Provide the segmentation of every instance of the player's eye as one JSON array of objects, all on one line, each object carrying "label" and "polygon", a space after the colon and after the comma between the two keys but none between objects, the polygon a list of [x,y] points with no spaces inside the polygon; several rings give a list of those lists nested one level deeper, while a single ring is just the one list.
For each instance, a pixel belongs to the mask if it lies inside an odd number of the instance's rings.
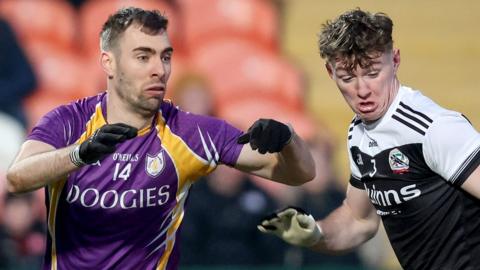
[{"label": "player's eye", "polygon": [[344,76],[339,79],[343,80],[341,81],[347,83],[352,81],[353,77],[351,76]]},{"label": "player's eye", "polygon": [[367,74],[368,76],[368,77],[372,78],[376,78],[378,76],[379,72],[377,71],[373,72],[371,72]]},{"label": "player's eye", "polygon": [[138,57],[137,55],[137,60],[142,61],[140,62],[144,62],[148,61],[149,57],[146,55],[139,55]]},{"label": "player's eye", "polygon": [[167,63],[171,62],[171,60],[172,56],[170,55],[166,55],[161,58],[162,62]]}]

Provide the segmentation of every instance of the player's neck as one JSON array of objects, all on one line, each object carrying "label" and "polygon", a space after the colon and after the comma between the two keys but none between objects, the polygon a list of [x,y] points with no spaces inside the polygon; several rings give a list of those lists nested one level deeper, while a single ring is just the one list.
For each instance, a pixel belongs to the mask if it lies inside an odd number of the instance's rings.
[{"label": "player's neck", "polygon": [[395,99],[398,94],[401,85],[397,77],[395,76],[393,83],[389,91],[388,101],[388,105],[387,108],[390,108]]}]

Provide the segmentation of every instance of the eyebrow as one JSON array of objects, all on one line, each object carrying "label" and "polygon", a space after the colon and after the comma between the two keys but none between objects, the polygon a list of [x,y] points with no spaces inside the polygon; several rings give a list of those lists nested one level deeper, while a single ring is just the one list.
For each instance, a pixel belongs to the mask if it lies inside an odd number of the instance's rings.
[{"label": "eyebrow", "polygon": [[[365,67],[364,68],[364,69],[368,69],[373,68],[377,65],[382,64],[382,61],[372,61]],[[348,72],[346,73],[350,72],[346,67],[345,69],[342,65],[342,67],[336,67],[335,70],[336,72],[343,71]]]},{"label": "eyebrow", "polygon": [[[148,47],[139,47],[135,48],[131,51],[139,51],[146,52],[152,54],[156,53],[157,52],[153,49]],[[163,52],[160,53],[169,53],[173,52],[173,48],[172,47],[168,47],[161,51]]]}]

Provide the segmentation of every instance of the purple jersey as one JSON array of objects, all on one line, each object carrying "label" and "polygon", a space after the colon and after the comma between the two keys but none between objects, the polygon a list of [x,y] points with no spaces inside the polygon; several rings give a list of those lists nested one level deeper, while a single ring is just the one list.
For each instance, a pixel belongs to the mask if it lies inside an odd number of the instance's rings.
[{"label": "purple jersey", "polygon": [[[116,152],[96,163],[82,168],[46,187],[48,219],[48,235],[44,269],[177,269],[179,257],[179,228],[183,219],[185,202],[191,185],[197,178],[213,171],[219,163],[234,165],[242,148],[236,141],[241,132],[224,121],[210,117],[195,115],[181,111],[165,100],[151,126],[138,131],[138,136],[118,145]],[[103,93],[57,108],[44,116],[33,130],[28,139],[41,141],[58,148],[81,142],[106,123],[106,106],[107,94]]]}]

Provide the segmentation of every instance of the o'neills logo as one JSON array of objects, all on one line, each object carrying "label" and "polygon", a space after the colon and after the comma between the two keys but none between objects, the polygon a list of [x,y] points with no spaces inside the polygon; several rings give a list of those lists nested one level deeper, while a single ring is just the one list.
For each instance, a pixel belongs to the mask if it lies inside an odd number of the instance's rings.
[{"label": "o'neills logo", "polygon": [[160,151],[156,156],[152,156],[148,154],[147,153],[146,164],[146,173],[152,177],[157,177],[163,170],[165,166],[165,160],[164,156],[163,151]]},{"label": "o'neills logo", "polygon": [[392,150],[391,150],[389,154],[389,161],[390,167],[395,174],[401,174],[405,173],[409,171],[409,160],[407,156],[406,156],[396,148]]}]

